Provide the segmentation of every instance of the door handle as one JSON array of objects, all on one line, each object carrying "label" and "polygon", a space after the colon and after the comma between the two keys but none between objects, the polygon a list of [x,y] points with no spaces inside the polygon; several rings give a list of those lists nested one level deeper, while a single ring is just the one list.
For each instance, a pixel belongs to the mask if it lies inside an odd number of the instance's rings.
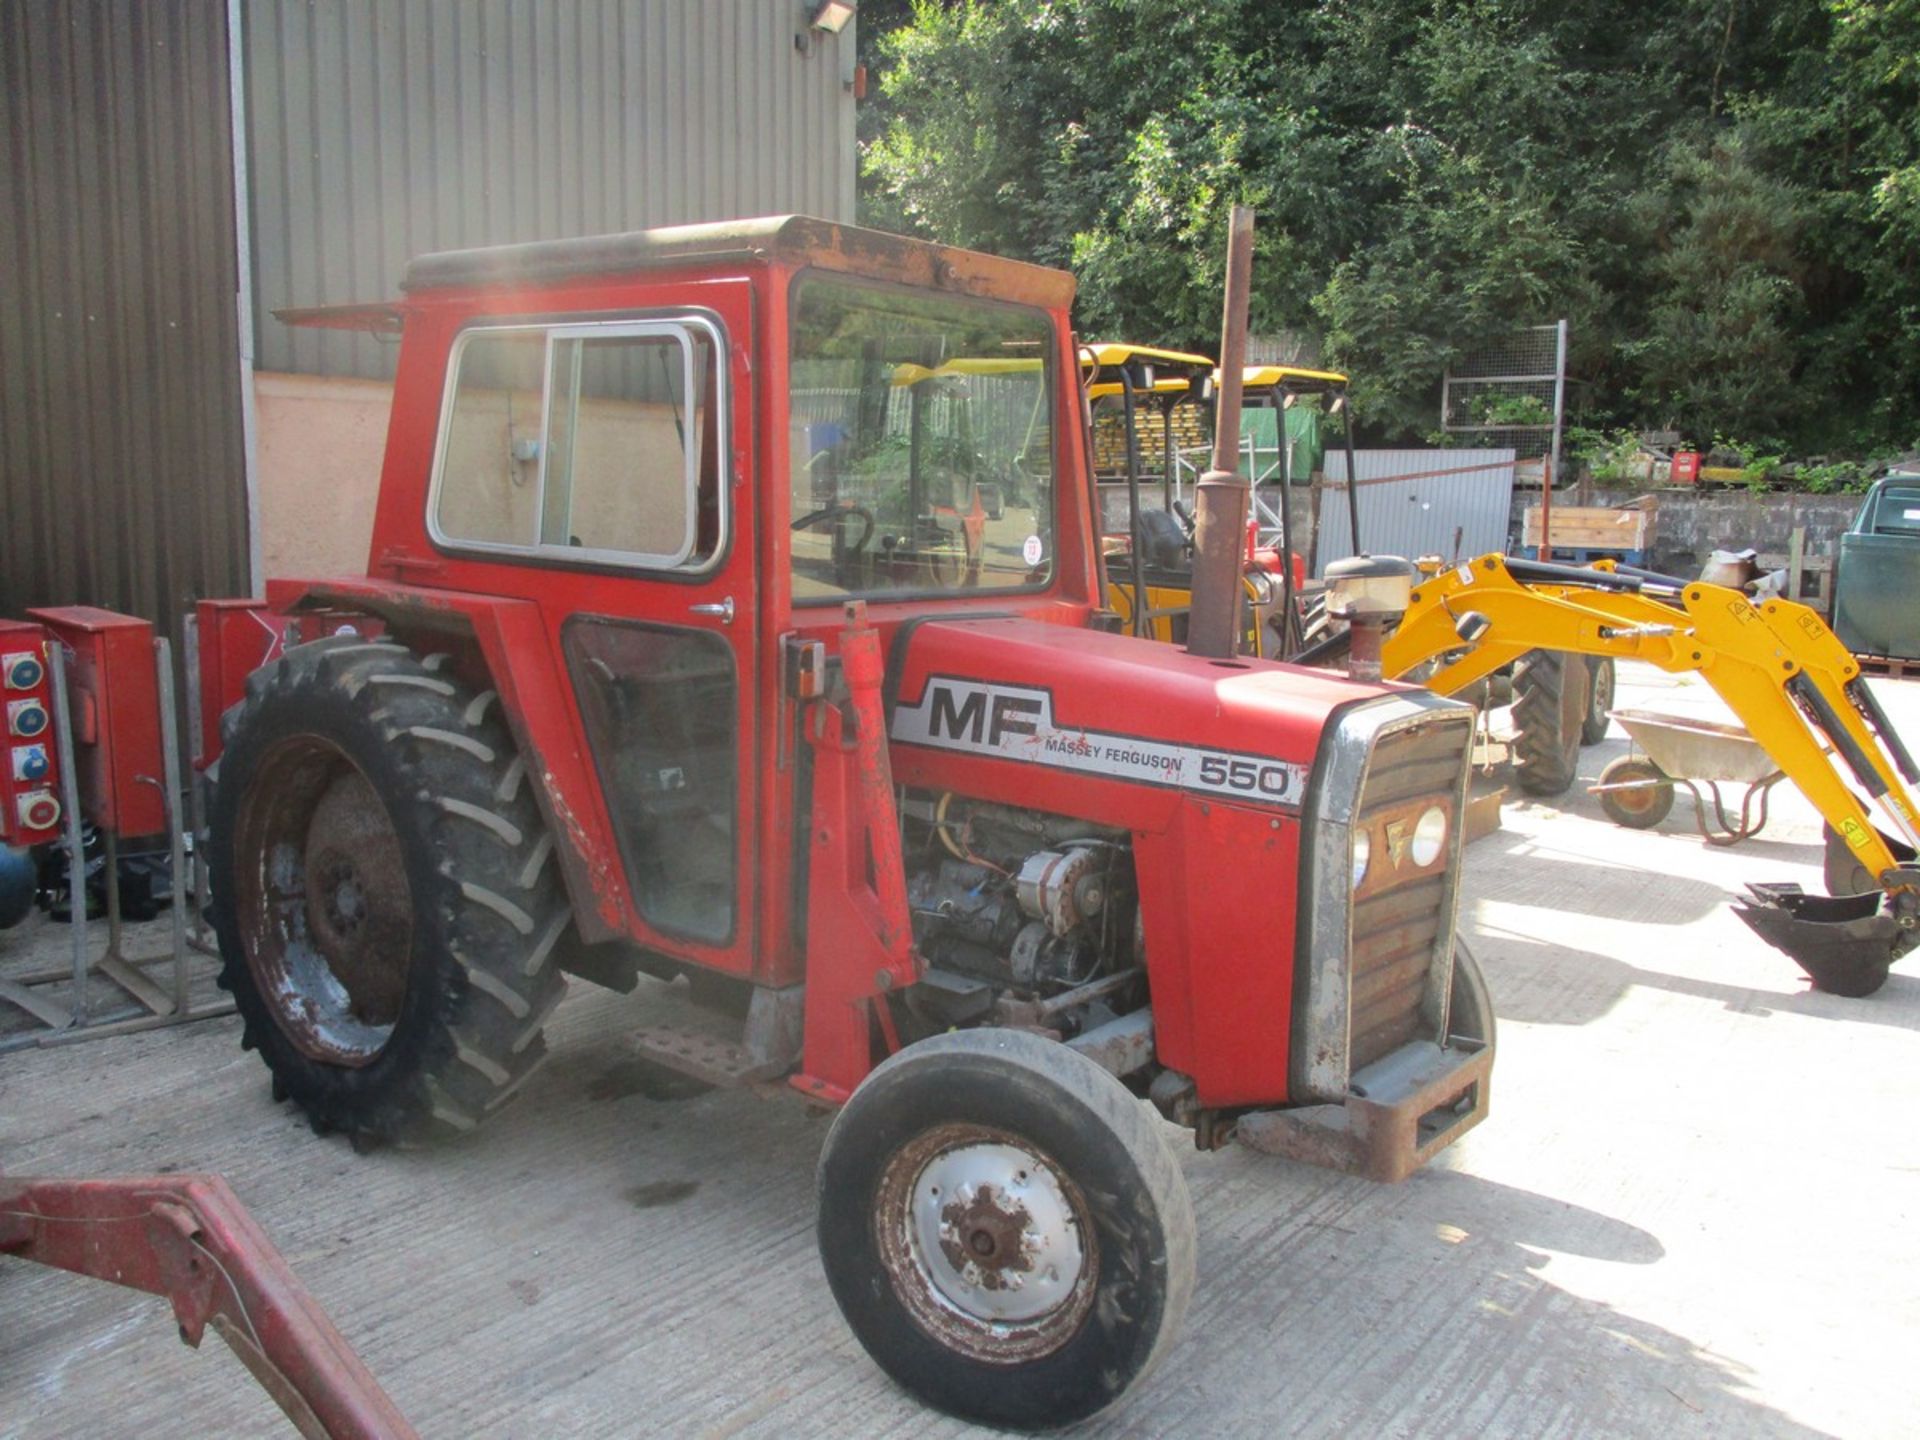
[{"label": "door handle", "polygon": [[713,616],[719,617],[724,625],[731,625],[734,621],[735,607],[733,597],[727,596],[721,602],[693,604],[689,608],[689,612],[696,615]]}]

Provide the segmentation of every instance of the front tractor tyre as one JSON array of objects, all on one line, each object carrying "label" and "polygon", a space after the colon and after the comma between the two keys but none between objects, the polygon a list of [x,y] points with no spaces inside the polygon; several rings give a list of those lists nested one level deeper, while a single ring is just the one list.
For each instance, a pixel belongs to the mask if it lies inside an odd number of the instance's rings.
[{"label": "front tractor tyre", "polygon": [[1497,1021],[1490,991],[1482,971],[1463,940],[1456,938],[1450,993],[1448,1033],[1450,1041],[1459,1041],[1493,1050],[1497,1043]]},{"label": "front tractor tyre", "polygon": [[444,656],[420,658],[394,641],[332,637],[295,648],[249,678],[247,697],[223,717],[224,747],[210,820],[210,853],[223,987],[232,992],[248,1048],[257,1048],[272,1074],[275,1095],[298,1103],[317,1132],[343,1131],[359,1146],[470,1131],[518,1090],[546,1054],[541,1029],[565,990],[552,953],[570,918],[525,768],[500,718],[494,692],[470,693],[444,672]]},{"label": "front tractor tyre", "polygon": [[957,1417],[1025,1430],[1069,1424],[1107,1409],[1144,1378],[1169,1347],[1185,1313],[1195,1274],[1195,1227],[1188,1191],[1154,1114],[1109,1074],[1070,1048],[1026,1032],[982,1029],[943,1034],[905,1048],[871,1073],[836,1119],[820,1160],[818,1238],[828,1282],[849,1325],[882,1369],[921,1400]]}]

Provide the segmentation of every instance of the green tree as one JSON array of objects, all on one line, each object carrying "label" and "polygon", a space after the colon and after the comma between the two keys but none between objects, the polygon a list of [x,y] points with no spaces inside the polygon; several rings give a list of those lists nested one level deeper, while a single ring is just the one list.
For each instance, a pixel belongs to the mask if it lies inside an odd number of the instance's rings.
[{"label": "green tree", "polygon": [[1263,0],[921,0],[862,6],[880,89],[862,118],[864,203],[873,222],[1076,270],[1081,285],[1077,321],[1085,332],[1205,348],[1215,337],[1224,214],[1235,200],[1260,210],[1253,323],[1319,333],[1330,361],[1353,369],[1362,414],[1379,431],[1413,435],[1432,428],[1440,373],[1461,350],[1516,327],[1569,317],[1585,405],[1594,424],[1680,424],[1829,445],[1901,443],[1920,425],[1920,0],[1619,0],[1354,0],[1278,6]]}]

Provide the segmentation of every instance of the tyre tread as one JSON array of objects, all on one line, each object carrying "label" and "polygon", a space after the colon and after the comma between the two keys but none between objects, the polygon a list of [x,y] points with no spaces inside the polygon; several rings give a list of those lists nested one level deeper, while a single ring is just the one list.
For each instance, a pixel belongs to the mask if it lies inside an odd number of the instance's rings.
[{"label": "tyre tread", "polygon": [[[547,1057],[541,1031],[567,990],[553,953],[573,918],[555,868],[546,863],[554,846],[530,790],[512,779],[526,767],[494,704],[495,691],[472,694],[459,685],[444,651],[422,658],[397,641],[328,637],[295,647],[248,678],[246,698],[222,715],[222,736],[229,753],[268,707],[326,690],[342,695],[408,778],[407,793],[384,796],[398,828],[427,836],[437,883],[430,895],[415,894],[416,920],[443,939],[438,963],[425,966],[417,955],[410,984],[432,975],[438,987],[411,1067],[371,1095],[319,1088],[279,1069],[275,1054],[295,1053],[284,1043],[262,1045],[276,1081],[319,1124],[372,1142],[422,1140],[469,1132],[522,1088]],[[281,1041],[229,924],[222,927],[222,983],[242,1002],[247,1036]]]}]

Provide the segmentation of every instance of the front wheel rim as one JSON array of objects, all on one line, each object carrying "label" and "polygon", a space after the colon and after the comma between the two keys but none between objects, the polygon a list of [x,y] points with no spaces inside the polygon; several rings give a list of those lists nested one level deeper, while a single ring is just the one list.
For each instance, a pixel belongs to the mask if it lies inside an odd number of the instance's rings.
[{"label": "front wheel rim", "polygon": [[986,1364],[1020,1364],[1053,1353],[1074,1338],[1092,1309],[1098,1271],[1097,1246],[1083,1195],[1057,1163],[1021,1137],[979,1126],[945,1125],[924,1132],[895,1153],[883,1173],[876,1192],[876,1230],[882,1258],[898,1298],[919,1327],[946,1348]]}]

